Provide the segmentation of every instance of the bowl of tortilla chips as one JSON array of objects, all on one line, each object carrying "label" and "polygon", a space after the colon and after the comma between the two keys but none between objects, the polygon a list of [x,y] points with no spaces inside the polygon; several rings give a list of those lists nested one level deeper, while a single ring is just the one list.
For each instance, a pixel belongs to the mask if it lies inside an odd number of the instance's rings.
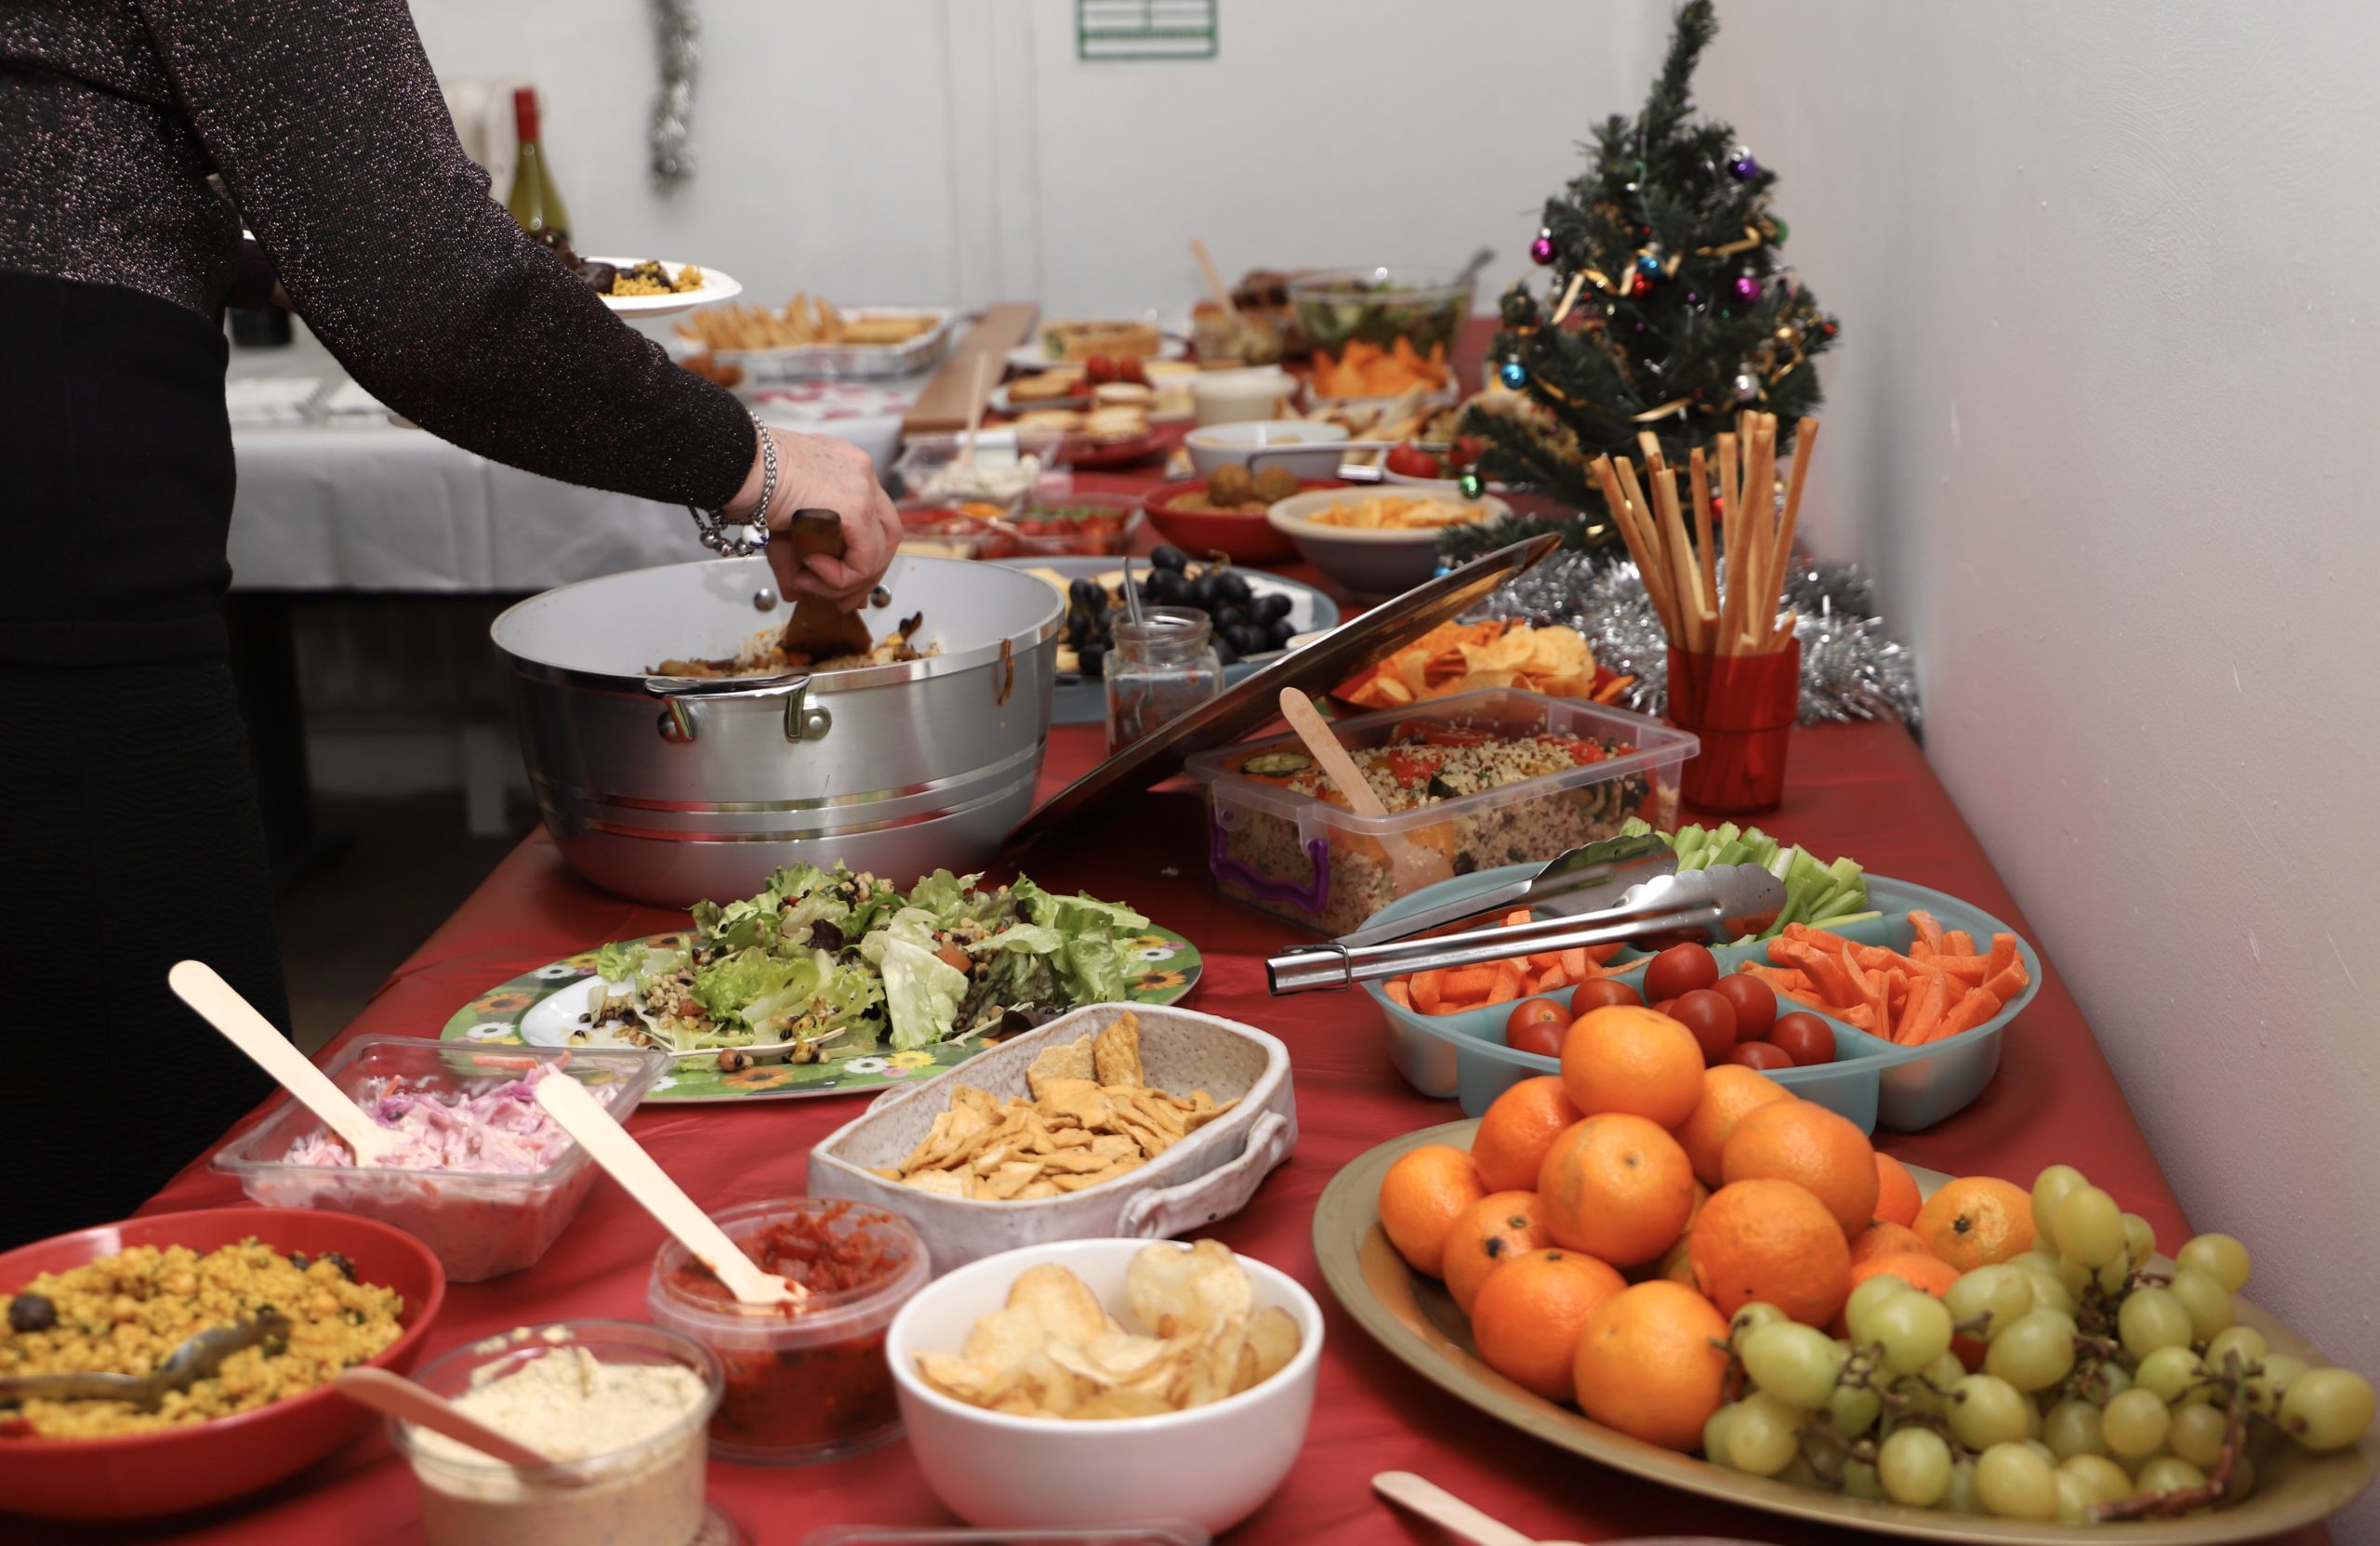
[{"label": "bowl of tortilla chips", "polygon": [[1333,699],[1367,710],[1392,709],[1475,691],[1505,687],[1551,696],[1614,703],[1635,679],[1612,672],[1595,663],[1586,639],[1573,628],[1499,619],[1470,623],[1445,623],[1331,690]]},{"label": "bowl of tortilla chips", "polygon": [[1168,1237],[1237,1210],[1294,1146],[1298,1128],[1287,1048],[1253,1026],[1178,1009],[1105,1004],[1079,1009],[989,1050],[930,1081],[893,1090],[811,1151],[810,1190],[817,1196],[849,1197],[903,1215],[925,1240],[937,1274],[1018,1246],[1098,1236]]}]

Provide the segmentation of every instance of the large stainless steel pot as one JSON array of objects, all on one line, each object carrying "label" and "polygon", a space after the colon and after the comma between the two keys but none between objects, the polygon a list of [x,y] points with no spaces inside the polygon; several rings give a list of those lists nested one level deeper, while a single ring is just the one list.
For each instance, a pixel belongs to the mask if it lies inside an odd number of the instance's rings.
[{"label": "large stainless steel pot", "polygon": [[903,558],[885,576],[892,606],[867,614],[877,633],[913,612],[924,614],[919,644],[939,643],[942,653],[907,665],[762,681],[659,679],[646,669],[668,658],[722,657],[787,617],[764,560],[708,561],[621,574],[558,588],[508,609],[491,629],[509,661],[524,758],[544,820],[566,860],[589,881],[623,895],[668,906],[750,894],[775,865],[842,862],[906,884],[937,867],[976,868],[1030,808],[1047,738],[1064,599],[1041,579],[1017,569],[958,561]]}]

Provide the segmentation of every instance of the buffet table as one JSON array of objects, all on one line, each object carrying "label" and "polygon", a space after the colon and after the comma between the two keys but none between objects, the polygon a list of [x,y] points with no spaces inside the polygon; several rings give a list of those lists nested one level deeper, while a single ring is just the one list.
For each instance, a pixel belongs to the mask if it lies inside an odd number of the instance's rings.
[{"label": "buffet table", "polygon": [[[1028,871],[1049,886],[1129,899],[1201,946],[1207,971],[1189,1007],[1257,1024],[1286,1039],[1293,1052],[1302,1136],[1296,1154],[1215,1236],[1303,1280],[1329,1316],[1317,1403],[1302,1461],[1276,1498],[1228,1539],[1238,1541],[1347,1543],[1447,1539],[1375,1499],[1368,1479],[1385,1469],[1414,1470],[1535,1536],[1586,1539],[1684,1532],[1794,1543],[1841,1539],[1838,1532],[1715,1503],[1630,1478],[1537,1442],[1452,1402],[1377,1347],[1331,1301],[1316,1269],[1309,1233],[1315,1201],[1334,1172],[1379,1143],[1460,1114],[1411,1092],[1386,1062],[1376,1013],[1358,994],[1309,996],[1289,1010],[1264,993],[1262,957],[1292,938],[1279,922],[1221,901],[1207,881],[1199,797],[1187,788],[1160,791],[1026,857]],[[1977,1103],[1928,1132],[1878,1136],[1900,1158],[1956,1174],[1981,1171],[2027,1179],[2052,1161],[2075,1162],[2174,1239],[2187,1232],[2183,1216],[2082,1016],[2052,966],[2037,1000],[2007,1036],[2000,1076]],[[1798,731],[1786,803],[1769,824],[1819,852],[1855,853],[1874,871],[1955,892],[2031,932],[1913,742],[1897,725],[1873,724]],[[542,832],[527,839],[395,974],[348,1033],[433,1034],[461,1002],[519,972],[600,942],[673,928],[679,917],[600,894],[567,872]],[[645,1281],[662,1231],[606,1181],[578,1220],[535,1267],[509,1277],[452,1288],[430,1352],[525,1323],[589,1315],[642,1319]],[[858,1110],[854,1098],[733,1105],[644,1106],[629,1123],[634,1133],[707,1209],[803,1192],[807,1149]],[[416,1539],[416,1482],[377,1433],[274,1491],[176,1530],[73,1538],[257,1543]],[[789,1471],[713,1463],[710,1490],[756,1541],[794,1546],[815,1529],[840,1523],[949,1523],[899,1443],[840,1464]],[[199,1159],[148,1206],[153,1212],[240,1202],[238,1188]],[[1089,767],[1104,749],[1097,727],[1064,727],[1052,733],[1044,792]],[[2298,1546],[2327,1539],[2317,1527],[2284,1538]]]}]

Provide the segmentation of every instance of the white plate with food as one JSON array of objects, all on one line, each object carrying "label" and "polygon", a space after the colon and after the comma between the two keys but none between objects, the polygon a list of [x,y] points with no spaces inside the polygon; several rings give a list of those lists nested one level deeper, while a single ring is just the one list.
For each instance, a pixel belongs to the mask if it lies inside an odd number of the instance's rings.
[{"label": "white plate with food", "polygon": [[1081,364],[1097,356],[1147,360],[1180,360],[1188,354],[1186,339],[1167,332],[1152,315],[1131,318],[1048,320],[1038,324],[1031,340],[1014,347],[1007,356],[1008,364],[1022,371],[1038,372],[1066,364]]},{"label": "white plate with food", "polygon": [[882,378],[921,375],[941,363],[952,341],[957,313],[947,309],[915,307],[838,308],[825,297],[801,293],[779,309],[745,305],[712,310],[678,324],[676,334],[688,347],[708,350],[718,361],[740,366],[758,383],[823,378]]},{"label": "white plate with food", "polygon": [[695,287],[651,294],[601,294],[600,298],[615,313],[644,318],[662,318],[727,300],[742,293],[742,284],[721,270],[682,262],[610,256],[591,256],[583,262],[610,265],[623,278],[633,279],[640,268],[650,266],[663,271],[673,286],[687,277],[699,277]]}]

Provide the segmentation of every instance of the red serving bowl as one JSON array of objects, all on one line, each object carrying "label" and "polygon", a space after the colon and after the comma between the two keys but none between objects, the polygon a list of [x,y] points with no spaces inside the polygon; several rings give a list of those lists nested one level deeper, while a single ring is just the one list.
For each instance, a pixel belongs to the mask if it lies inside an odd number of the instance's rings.
[{"label": "red serving bowl", "polygon": [[[0,1438],[0,1510],[59,1520],[98,1521],[153,1518],[218,1504],[277,1483],[310,1465],[370,1425],[374,1415],[325,1384],[250,1411],[157,1432],[99,1439]],[[203,1253],[252,1236],[282,1252],[341,1253],[353,1262],[358,1280],[394,1288],[403,1299],[401,1338],[368,1363],[401,1373],[414,1363],[445,1294],[445,1275],[435,1255],[414,1236],[373,1220],[336,1211],[240,1207],[152,1215],[63,1235],[0,1254],[0,1292],[15,1292],[43,1272],[62,1272],[135,1246],[185,1245]],[[0,1539],[11,1535],[0,1514]]]},{"label": "red serving bowl", "polygon": [[[1271,525],[1263,509],[1246,514],[1175,509],[1172,501],[1206,491],[1207,479],[1200,478],[1165,482],[1149,491],[1142,501],[1150,520],[1168,541],[1197,559],[1220,550],[1242,566],[1294,559],[1297,550],[1289,536]],[[1342,486],[1332,480],[1300,480],[1300,492]]]}]

